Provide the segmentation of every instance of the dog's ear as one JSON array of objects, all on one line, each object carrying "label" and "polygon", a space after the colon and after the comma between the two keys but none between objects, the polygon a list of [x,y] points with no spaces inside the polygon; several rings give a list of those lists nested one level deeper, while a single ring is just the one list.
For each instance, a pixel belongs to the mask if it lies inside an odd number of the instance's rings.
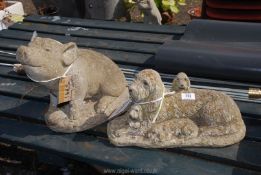
[{"label": "dog's ear", "polygon": [[190,80],[187,76],[186,78],[187,86],[187,91],[189,89],[191,85]]},{"label": "dog's ear", "polygon": [[154,91],[157,92],[163,92],[163,88],[165,88],[164,84],[160,77],[159,77],[155,80],[155,84],[151,86],[154,87]]},{"label": "dog's ear", "polygon": [[177,85],[178,83],[176,78],[175,78],[172,83],[172,91],[177,91],[179,89],[177,87],[179,86]]}]

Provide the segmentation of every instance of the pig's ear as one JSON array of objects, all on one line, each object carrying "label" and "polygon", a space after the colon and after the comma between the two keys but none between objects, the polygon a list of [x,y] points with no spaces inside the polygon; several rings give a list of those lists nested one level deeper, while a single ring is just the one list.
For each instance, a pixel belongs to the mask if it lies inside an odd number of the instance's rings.
[{"label": "pig's ear", "polygon": [[30,41],[33,42],[38,36],[37,31],[34,31]]},{"label": "pig's ear", "polygon": [[64,64],[67,66],[71,65],[74,61],[75,60],[77,59],[77,47],[75,43],[69,42],[71,43],[64,44],[63,59]]}]

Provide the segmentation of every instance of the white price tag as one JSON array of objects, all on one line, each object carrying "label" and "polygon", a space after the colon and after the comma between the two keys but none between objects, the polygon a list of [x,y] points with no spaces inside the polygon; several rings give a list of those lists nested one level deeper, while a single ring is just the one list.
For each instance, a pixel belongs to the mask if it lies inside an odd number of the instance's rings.
[{"label": "white price tag", "polygon": [[182,93],[181,96],[182,100],[195,100],[195,93]]}]

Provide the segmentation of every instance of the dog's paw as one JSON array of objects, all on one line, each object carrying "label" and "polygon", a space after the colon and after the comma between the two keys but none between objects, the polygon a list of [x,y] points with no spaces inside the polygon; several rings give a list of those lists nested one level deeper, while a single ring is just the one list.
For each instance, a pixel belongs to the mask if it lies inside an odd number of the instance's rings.
[{"label": "dog's paw", "polygon": [[98,107],[96,109],[96,113],[100,114],[104,114],[107,108],[107,106],[105,105],[98,105]]},{"label": "dog's paw", "polygon": [[141,127],[141,123],[138,121],[129,121],[129,126],[134,129],[139,129]]}]

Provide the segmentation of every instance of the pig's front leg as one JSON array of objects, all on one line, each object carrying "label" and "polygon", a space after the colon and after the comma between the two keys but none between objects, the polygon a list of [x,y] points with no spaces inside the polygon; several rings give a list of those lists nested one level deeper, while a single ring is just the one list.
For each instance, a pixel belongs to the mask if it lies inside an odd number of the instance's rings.
[{"label": "pig's front leg", "polygon": [[84,113],[84,103],[85,103],[83,99],[78,99],[76,100],[70,101],[69,104],[69,111],[68,118],[71,120],[78,120],[80,118],[85,116]]},{"label": "pig's front leg", "polygon": [[66,119],[67,117],[67,115],[63,112],[65,111],[63,111],[57,107],[58,101],[57,97],[55,95],[51,94],[50,95],[50,102],[48,111],[45,115],[45,120],[48,126],[53,126],[58,124],[56,123],[61,121],[61,119]]},{"label": "pig's front leg", "polygon": [[78,76],[74,75],[72,77],[72,82],[71,80],[72,86],[72,99],[69,103],[69,109],[68,118],[71,120],[78,120],[82,117],[85,115],[83,114],[86,109],[84,111],[84,106],[85,102],[84,99],[86,94],[86,90],[85,87],[80,80]]}]

